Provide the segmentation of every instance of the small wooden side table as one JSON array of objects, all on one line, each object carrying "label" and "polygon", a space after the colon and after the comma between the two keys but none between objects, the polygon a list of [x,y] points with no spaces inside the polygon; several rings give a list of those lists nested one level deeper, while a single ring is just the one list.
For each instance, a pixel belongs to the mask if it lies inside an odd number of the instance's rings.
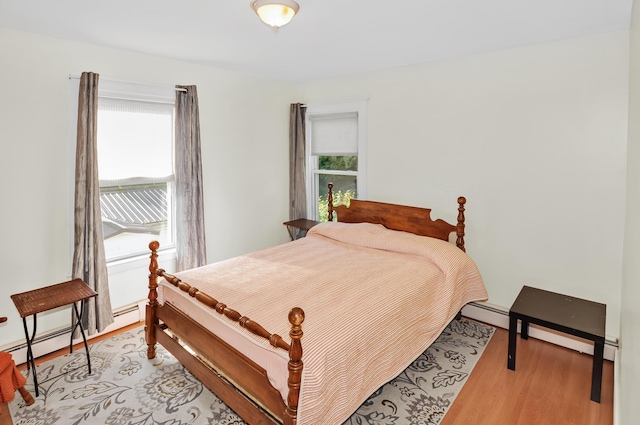
[{"label": "small wooden side table", "polygon": [[320,223],[320,222],[314,220],[304,219],[298,219],[290,221],[284,222],[283,225],[287,226],[287,229],[292,240],[295,240],[294,229],[298,229],[305,233],[300,236],[299,234],[298,238],[305,236],[307,231],[316,225]]},{"label": "small wooden side table", "polygon": [[516,359],[517,321],[522,320],[521,333],[521,339],[528,339],[529,333],[529,324],[531,323],[590,340],[594,342],[594,348],[592,372],[591,400],[600,403],[605,336],[606,305],[535,288],[524,286],[510,309],[509,318],[508,369],[515,370]]},{"label": "small wooden side table", "polygon": [[[17,294],[10,295],[20,316],[22,317],[27,345],[27,370],[32,369],[36,398],[39,394],[34,356],[32,350],[32,344],[36,335],[37,321],[37,314],[71,304],[77,320],[71,331],[70,353],[73,351],[73,334],[76,328],[79,327],[83,340],[87,356],[88,373],[91,373],[90,355],[86,338],[81,323],[82,313],[85,305],[81,302],[81,308],[79,312],[76,303],[99,295],[80,278]],[[33,316],[33,329],[30,337],[27,325],[27,316]]]}]

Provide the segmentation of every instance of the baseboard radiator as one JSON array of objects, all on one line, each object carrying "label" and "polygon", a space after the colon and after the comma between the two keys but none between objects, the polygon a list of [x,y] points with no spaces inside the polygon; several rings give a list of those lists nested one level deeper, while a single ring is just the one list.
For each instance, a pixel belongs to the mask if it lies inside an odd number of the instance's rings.
[{"label": "baseboard radiator", "polygon": [[[529,335],[534,338],[538,339],[568,348],[586,354],[593,355],[593,343],[583,339],[532,324],[531,323]],[[466,317],[505,329],[509,329],[509,314],[508,310],[488,303],[476,302],[472,302],[463,308],[462,313]],[[605,344],[604,358],[613,361],[618,347],[618,340],[606,339]],[[517,331],[520,332],[520,324]]]},{"label": "baseboard radiator", "polygon": [[[466,317],[486,323],[493,326],[508,329],[509,323],[508,310],[488,303],[473,302],[463,308],[462,313]],[[593,344],[588,341],[531,324],[530,337],[545,341],[584,353],[593,355]],[[33,354],[36,358],[56,351],[69,346],[69,338],[72,326],[68,326],[37,336],[32,345]],[[101,333],[92,335],[89,339],[134,323],[144,321],[146,300],[137,304],[125,307],[114,312],[114,323]],[[12,354],[17,363],[22,363],[26,356],[26,341],[3,349]],[[606,339],[605,344],[605,350],[604,355],[605,359],[613,361],[618,347],[617,340]],[[82,338],[78,338],[74,343],[81,342]]]},{"label": "baseboard radiator", "polygon": [[[36,336],[32,344],[32,350],[35,358],[69,347],[71,330],[71,326],[67,326]],[[139,304],[131,305],[114,311],[114,322],[102,332],[87,337],[87,341],[91,339],[106,333],[111,332],[128,325],[140,322],[144,319],[144,306],[147,302],[142,302]],[[14,360],[17,364],[24,363],[26,359],[27,345],[25,340],[12,346],[3,348],[3,350],[12,354]],[[73,341],[74,344],[82,342],[82,338],[80,337]]]}]

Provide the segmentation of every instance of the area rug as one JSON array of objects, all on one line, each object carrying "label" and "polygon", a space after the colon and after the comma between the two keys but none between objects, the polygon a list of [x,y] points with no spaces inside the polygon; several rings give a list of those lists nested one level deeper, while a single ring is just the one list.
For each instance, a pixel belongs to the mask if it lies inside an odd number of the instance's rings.
[{"label": "area rug", "polygon": [[[37,367],[40,394],[32,406],[26,406],[18,395],[9,406],[14,425],[98,425],[155,425],[245,425],[239,417],[178,363],[176,359],[159,345],[156,360],[147,360],[143,328],[138,328],[90,345],[92,374],[88,374],[84,349],[43,363]],[[494,332],[492,327],[464,318],[452,321],[434,343],[397,377],[377,390],[343,425],[438,425],[464,384]],[[27,389],[35,396],[32,377],[28,377]]]}]

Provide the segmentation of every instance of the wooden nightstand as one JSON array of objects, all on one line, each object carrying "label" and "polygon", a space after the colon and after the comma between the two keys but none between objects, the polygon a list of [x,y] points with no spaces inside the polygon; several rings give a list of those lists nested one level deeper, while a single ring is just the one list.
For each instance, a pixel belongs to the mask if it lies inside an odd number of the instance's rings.
[{"label": "wooden nightstand", "polygon": [[[294,240],[305,236],[308,230],[314,226],[320,223],[320,222],[312,220],[306,219],[298,219],[290,221],[284,222],[283,225],[287,226],[287,229],[292,240]],[[299,229],[300,231],[297,238],[295,238],[294,229]]]}]

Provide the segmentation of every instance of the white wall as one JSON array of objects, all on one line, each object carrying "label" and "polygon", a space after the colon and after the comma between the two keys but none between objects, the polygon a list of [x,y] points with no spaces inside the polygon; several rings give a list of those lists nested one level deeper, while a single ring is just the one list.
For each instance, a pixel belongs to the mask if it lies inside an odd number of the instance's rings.
[{"label": "white wall", "polygon": [[[369,97],[368,198],[435,208],[432,215],[454,221],[457,195],[467,196],[467,241],[469,254],[477,261],[487,284],[491,303],[508,308],[522,285],[532,285],[608,303],[608,336],[619,337],[625,192],[628,73],[628,32],[620,32],[502,51],[441,62],[355,76],[301,83],[291,86],[206,67],[7,30],[0,30],[0,120],[5,201],[0,216],[5,226],[0,252],[4,281],[0,303],[0,314],[9,316],[10,322],[1,326],[0,347],[23,338],[21,323],[7,295],[67,279],[69,270],[69,202],[73,154],[69,150],[68,75],[91,69],[105,78],[162,85],[197,84],[199,92],[202,129],[208,254],[211,262],[288,240],[281,222],[287,218],[288,178],[288,103],[295,101],[305,102]],[[116,285],[146,285],[146,266],[137,282],[133,270],[111,279]],[[67,323],[67,311],[46,318],[41,330]]]},{"label": "white wall", "polygon": [[476,56],[355,76],[298,84],[296,101],[308,102],[324,100],[369,97],[368,194],[369,199],[435,208],[432,215],[455,221],[457,195],[467,196],[467,247],[484,276],[492,304],[509,307],[524,284],[607,303],[607,335],[616,339],[619,334],[621,263],[624,224],[628,66],[628,32],[619,32],[495,52]]},{"label": "white wall", "polygon": [[633,4],[632,26],[630,41],[630,80],[628,148],[627,200],[623,276],[622,283],[620,361],[619,371],[620,383],[620,424],[624,425],[637,423],[640,416],[640,405],[637,398],[640,393],[640,340],[638,336],[638,326],[640,322],[640,308],[638,304],[640,297],[640,173],[640,0],[635,0]]},{"label": "white wall", "polygon": [[[208,259],[214,261],[240,254],[288,240],[288,234],[282,224],[288,217],[288,100],[283,99],[283,84],[207,67],[8,30],[0,29],[0,151],[3,159],[0,173],[3,183],[3,200],[0,217],[3,229],[0,256],[2,279],[0,302],[0,316],[8,316],[10,321],[0,326],[0,347],[24,340],[22,324],[8,295],[69,279],[71,257],[70,244],[73,162],[69,124],[69,74],[78,75],[84,71],[98,72],[102,78],[159,85],[194,84],[198,86],[201,120]],[[141,268],[111,275],[111,283],[146,296],[147,264],[144,260]],[[69,308],[52,314],[39,315],[38,332],[69,325]]]}]

